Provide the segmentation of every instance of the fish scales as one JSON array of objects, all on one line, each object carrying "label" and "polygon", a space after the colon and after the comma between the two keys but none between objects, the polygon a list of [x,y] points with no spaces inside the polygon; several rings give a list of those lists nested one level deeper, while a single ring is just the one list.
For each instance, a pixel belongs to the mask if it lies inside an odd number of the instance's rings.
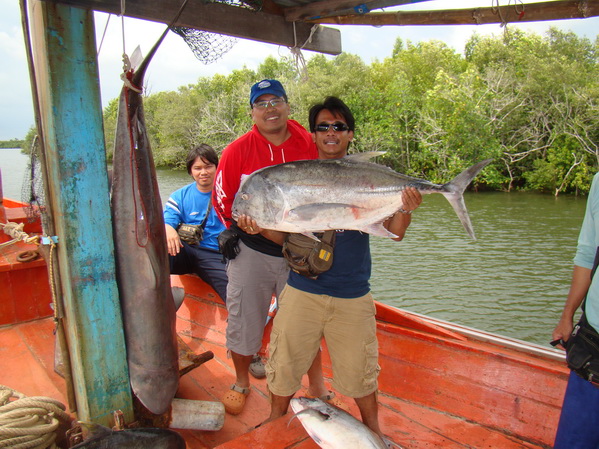
[{"label": "fish scales", "polygon": [[491,160],[486,160],[474,165],[446,184],[436,184],[399,173],[385,166],[348,157],[342,159],[298,161],[267,167],[255,172],[243,180],[233,205],[233,218],[245,214],[254,219],[261,228],[288,232],[309,233],[335,229],[358,230],[379,236],[394,237],[381,224],[403,206],[402,193],[408,187],[414,187],[422,194],[440,193],[444,195],[453,207],[468,234],[474,239],[474,232],[463,199],[463,192],[472,180]]}]

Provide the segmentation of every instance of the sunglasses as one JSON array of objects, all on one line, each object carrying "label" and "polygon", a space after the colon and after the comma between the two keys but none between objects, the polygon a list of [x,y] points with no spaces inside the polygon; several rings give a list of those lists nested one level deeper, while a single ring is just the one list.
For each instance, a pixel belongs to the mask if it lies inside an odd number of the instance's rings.
[{"label": "sunglasses", "polygon": [[267,101],[262,101],[253,103],[253,108],[258,109],[265,109],[269,107],[270,106],[275,108],[287,102],[283,99],[279,98],[275,98]]},{"label": "sunglasses", "polygon": [[318,132],[328,132],[331,127],[332,127],[334,131],[339,132],[348,131],[349,127],[345,123],[339,122],[332,123],[334,124],[321,123],[315,126],[315,131]]}]

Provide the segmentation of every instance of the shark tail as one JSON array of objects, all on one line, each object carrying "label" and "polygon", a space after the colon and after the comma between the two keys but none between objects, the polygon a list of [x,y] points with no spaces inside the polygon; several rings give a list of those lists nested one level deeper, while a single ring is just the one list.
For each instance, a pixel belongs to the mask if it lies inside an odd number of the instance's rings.
[{"label": "shark tail", "polygon": [[141,88],[142,81],[146,70],[150,62],[157,50],[160,45],[168,33],[171,28],[175,25],[178,19],[179,19],[189,0],[184,0],[181,5],[176,15],[167,26],[167,27],[141,63],[139,68],[135,72],[132,82],[133,85]]},{"label": "shark tail", "polygon": [[486,159],[476,164],[465,170],[448,183],[444,185],[443,193],[453,208],[469,236],[474,240],[476,240],[475,234],[472,225],[464,200],[463,195],[464,191],[481,170],[489,164],[493,159]]}]

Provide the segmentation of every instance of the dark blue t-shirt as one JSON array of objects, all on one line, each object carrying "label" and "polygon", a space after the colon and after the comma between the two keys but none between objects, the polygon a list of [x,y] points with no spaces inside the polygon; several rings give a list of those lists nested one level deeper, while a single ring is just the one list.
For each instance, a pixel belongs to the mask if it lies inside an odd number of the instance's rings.
[{"label": "dark blue t-shirt", "polygon": [[321,294],[344,298],[354,298],[366,295],[370,290],[369,280],[371,275],[371,257],[369,243],[369,235],[358,231],[340,231],[336,232],[336,238],[332,268],[321,274],[314,280],[291,271],[288,280],[289,285],[300,290],[315,294]]}]

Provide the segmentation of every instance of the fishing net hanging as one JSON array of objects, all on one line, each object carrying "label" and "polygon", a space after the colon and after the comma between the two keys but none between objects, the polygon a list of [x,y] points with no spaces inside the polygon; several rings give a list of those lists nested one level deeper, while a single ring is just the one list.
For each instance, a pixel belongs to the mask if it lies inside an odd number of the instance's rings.
[{"label": "fishing net hanging", "polygon": [[40,143],[37,135],[33,141],[30,151],[30,159],[26,171],[24,175],[21,193],[21,201],[28,204],[25,211],[29,221],[32,222],[39,218],[44,211],[46,202],[44,188],[41,163],[39,159]]},{"label": "fishing net hanging", "polygon": [[[197,59],[205,64],[209,64],[219,59],[237,43],[237,39],[233,37],[185,27],[173,27],[172,31],[182,37],[190,48]],[[262,0],[206,0],[207,2],[216,3],[221,3],[241,8],[250,9],[254,11],[258,11],[262,9]]]},{"label": "fishing net hanging", "polygon": [[204,64],[209,64],[221,58],[224,54],[230,50],[237,41],[236,38],[224,35],[217,34],[195,29],[182,27],[173,27],[171,30],[183,38],[192,51],[195,57]]}]

